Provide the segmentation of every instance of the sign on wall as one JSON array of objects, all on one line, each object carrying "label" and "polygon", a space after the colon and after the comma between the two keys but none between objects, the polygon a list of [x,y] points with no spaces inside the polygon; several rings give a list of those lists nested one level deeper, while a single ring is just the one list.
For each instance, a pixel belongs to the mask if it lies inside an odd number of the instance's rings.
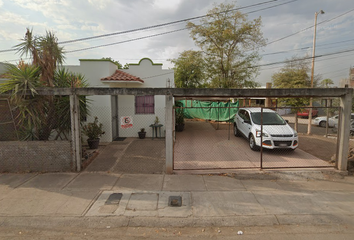
[{"label": "sign on wall", "polygon": [[131,116],[125,116],[121,117],[120,121],[121,125],[120,123],[121,128],[125,129],[128,128],[132,128],[133,126],[133,120]]}]

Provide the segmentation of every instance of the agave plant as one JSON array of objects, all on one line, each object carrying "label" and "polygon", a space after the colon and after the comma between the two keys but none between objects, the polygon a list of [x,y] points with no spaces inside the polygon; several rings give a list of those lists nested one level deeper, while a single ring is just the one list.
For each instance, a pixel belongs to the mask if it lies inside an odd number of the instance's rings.
[{"label": "agave plant", "polygon": [[[56,112],[57,116],[60,117],[60,122],[57,122],[56,129],[58,134],[57,134],[56,138],[60,136],[60,134],[64,134],[65,137],[66,133],[70,132],[71,126],[70,103],[69,96],[57,96],[55,100],[55,104]],[[75,74],[70,72],[65,68],[61,68],[55,72],[54,78],[55,82],[55,87],[66,88],[73,87],[78,88],[83,87],[87,87],[88,85],[83,75],[79,74]],[[89,100],[84,96],[79,96],[80,119],[81,124],[90,113],[89,108]]]}]

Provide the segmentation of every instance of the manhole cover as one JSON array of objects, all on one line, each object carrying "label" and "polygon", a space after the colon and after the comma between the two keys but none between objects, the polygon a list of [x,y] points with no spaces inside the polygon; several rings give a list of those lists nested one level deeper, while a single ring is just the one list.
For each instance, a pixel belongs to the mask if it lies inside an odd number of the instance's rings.
[{"label": "manhole cover", "polygon": [[114,193],[112,194],[108,197],[108,198],[105,203],[105,205],[118,205],[121,199],[123,194],[121,193]]},{"label": "manhole cover", "polygon": [[182,205],[182,197],[180,196],[169,196],[168,206],[177,207],[181,207]]}]

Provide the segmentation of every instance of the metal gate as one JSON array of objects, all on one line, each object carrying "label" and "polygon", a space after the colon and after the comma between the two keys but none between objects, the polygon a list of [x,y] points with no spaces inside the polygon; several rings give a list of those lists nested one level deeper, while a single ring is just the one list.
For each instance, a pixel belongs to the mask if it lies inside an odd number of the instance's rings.
[{"label": "metal gate", "polygon": [[[294,151],[289,150],[282,148],[269,150],[265,147],[260,146],[259,151],[254,151],[250,149],[248,137],[236,137],[234,134],[234,127],[233,116],[230,116],[231,121],[223,121],[223,122],[207,119],[186,119],[184,131],[175,133],[174,152],[174,170],[200,170],[223,169],[250,169],[254,168],[261,169],[292,168],[333,168],[336,163],[337,142],[338,134],[332,126],[329,128],[313,125],[312,127],[315,134],[311,135],[307,135],[307,127],[308,119],[297,118],[297,113],[303,109],[287,108],[276,108],[275,106],[274,110],[281,114],[291,127],[298,129],[299,147]],[[261,124],[261,132],[260,139],[263,135],[263,124]],[[326,110],[326,108],[321,108],[321,116]],[[200,111],[207,108],[193,108]],[[223,108],[231,112],[231,107]],[[331,112],[337,111],[337,108],[332,108]],[[274,139],[279,138],[283,137],[279,134]],[[295,119],[298,123],[298,127],[295,126]],[[264,108],[259,108],[262,112]],[[220,107],[219,112],[222,112]]]}]

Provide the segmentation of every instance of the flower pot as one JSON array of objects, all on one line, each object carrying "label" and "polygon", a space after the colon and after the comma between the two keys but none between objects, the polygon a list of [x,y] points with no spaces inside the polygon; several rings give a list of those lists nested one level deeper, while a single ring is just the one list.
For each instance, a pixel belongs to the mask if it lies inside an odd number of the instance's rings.
[{"label": "flower pot", "polygon": [[138,132],[139,136],[140,139],[144,139],[146,135],[146,132]]},{"label": "flower pot", "polygon": [[90,149],[96,149],[98,148],[100,139],[98,138],[94,139],[87,139],[87,143],[88,143]]},{"label": "flower pot", "polygon": [[178,132],[182,132],[184,129],[184,125],[182,122],[181,124],[177,124],[175,127],[175,130]]}]

